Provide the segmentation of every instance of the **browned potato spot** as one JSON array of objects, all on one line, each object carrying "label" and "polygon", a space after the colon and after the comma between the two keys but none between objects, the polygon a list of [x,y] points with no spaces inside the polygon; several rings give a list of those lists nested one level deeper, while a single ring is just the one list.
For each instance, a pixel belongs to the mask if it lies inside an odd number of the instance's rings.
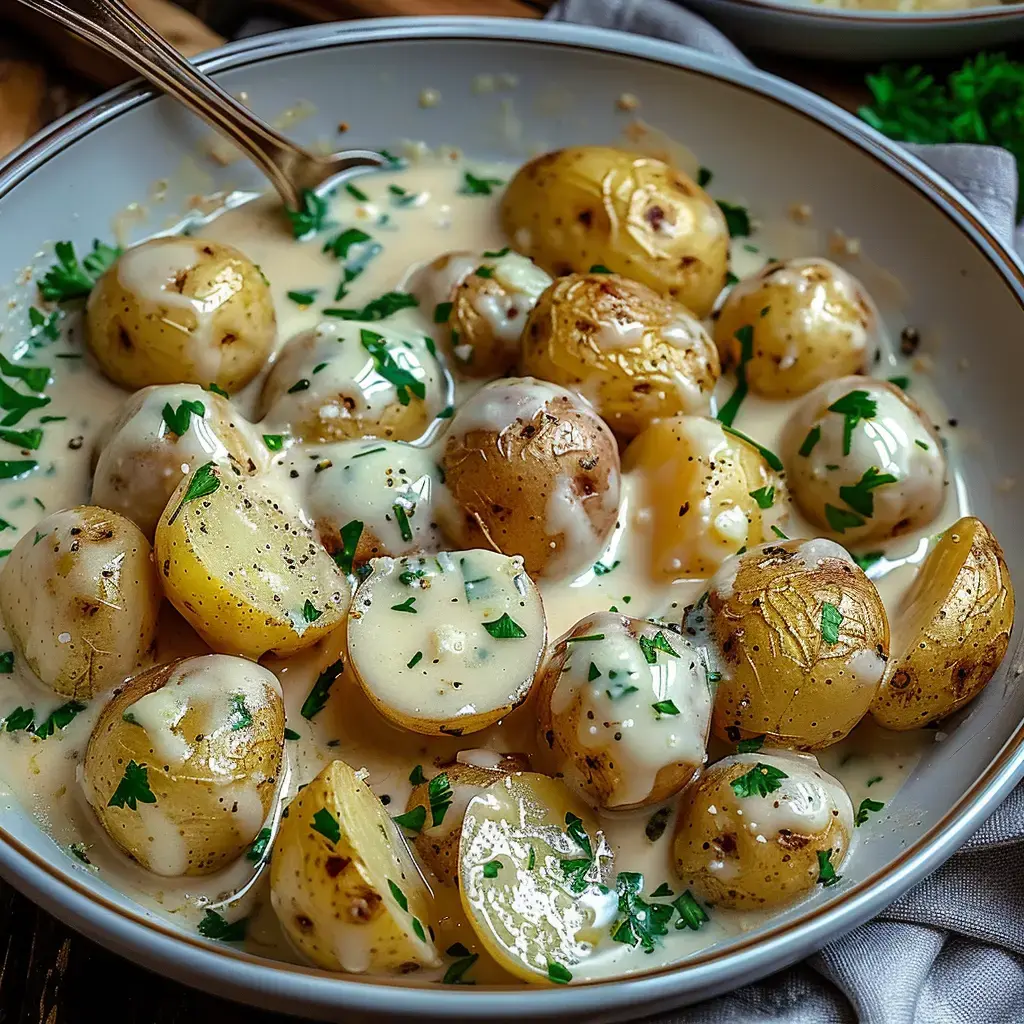
[{"label": "browned potato spot", "polygon": [[615,523],[619,505],[620,467],[616,442],[606,424],[584,403],[563,388],[527,378],[498,380],[478,391],[455,415],[442,458],[445,480],[453,501],[437,508],[442,528],[460,548],[486,548],[523,557],[530,575],[565,576],[595,560]]},{"label": "browned potato spot", "polygon": [[703,415],[709,411],[709,399],[719,375],[718,352],[699,321],[683,307],[642,284],[614,274],[572,274],[557,280],[542,294],[530,316],[522,341],[521,370],[526,374],[551,381],[584,395],[618,435],[631,438],[655,419],[680,413]]},{"label": "browned potato spot", "polygon": [[721,677],[714,707],[713,731],[719,738],[733,742],[764,735],[766,744],[813,750],[825,748],[846,736],[868,710],[877,693],[889,651],[889,629],[884,606],[873,584],[842,547],[826,539],[768,543],[727,561],[711,581],[704,614],[720,663]]},{"label": "browned potato spot", "polygon": [[502,224],[514,247],[554,275],[586,271],[599,264],[678,300],[699,316],[706,316],[725,283],[728,261],[729,234],[725,219],[715,202],[688,176],[657,158],[607,147],[593,146],[563,149],[537,157],[520,168],[504,192],[501,208]]},{"label": "browned potato spot", "polygon": [[952,714],[977,696],[994,674],[1006,653],[1013,624],[1015,604],[1013,586],[1000,546],[986,526],[976,518],[964,517],[942,534],[909,588],[893,621],[893,651],[882,686],[870,710],[875,720],[893,730],[911,730]]}]

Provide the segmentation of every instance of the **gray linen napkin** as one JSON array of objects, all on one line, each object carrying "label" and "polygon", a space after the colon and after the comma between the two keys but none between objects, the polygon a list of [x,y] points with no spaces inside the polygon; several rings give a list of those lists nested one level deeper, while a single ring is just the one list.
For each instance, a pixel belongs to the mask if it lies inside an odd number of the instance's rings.
[{"label": "gray linen napkin", "polygon": [[[804,963],[730,994],[677,1012],[649,1024],[843,1024],[859,1021],[870,1024],[1016,1024],[1024,1023],[1024,787],[1023,783],[951,860],[872,921],[831,944]],[[726,60],[750,63],[721,33],[698,16],[667,0],[560,0],[548,17],[648,35],[710,52]],[[1014,241],[1017,175],[1014,157],[999,148],[971,145],[907,146],[970,197],[1005,241]]]}]

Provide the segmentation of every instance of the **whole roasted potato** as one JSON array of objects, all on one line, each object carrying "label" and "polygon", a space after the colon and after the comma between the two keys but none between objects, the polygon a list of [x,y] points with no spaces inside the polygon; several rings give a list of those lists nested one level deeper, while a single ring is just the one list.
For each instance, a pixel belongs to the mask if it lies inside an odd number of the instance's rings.
[{"label": "whole roasted potato", "polygon": [[163,588],[171,603],[215,651],[257,659],[269,651],[285,656],[312,646],[344,620],[351,594],[348,580],[321,545],[300,514],[276,488],[258,477],[240,476],[207,462],[182,481],[160,518],[155,536],[155,556]]},{"label": "whole roasted potato", "polygon": [[590,146],[564,149],[539,156],[521,167],[508,185],[501,202],[502,225],[514,247],[554,275],[586,271],[599,264],[672,297],[701,317],[708,314],[725,283],[728,266],[729,233],[724,216],[714,201],[686,174],[653,157],[608,147]]},{"label": "whole roasted potato", "polygon": [[38,678],[61,695],[83,701],[121,682],[147,658],[154,642],[162,596],[150,545],[136,525],[117,513],[91,506],[81,506],[51,514],[19,540],[0,573],[0,615],[15,647]]},{"label": "whole roasted potato", "polygon": [[271,901],[282,928],[295,948],[314,964],[327,970],[379,974],[406,974],[423,966],[436,967],[441,960],[432,940],[434,919],[432,898],[394,822],[373,792],[349,765],[335,760],[290,801],[282,819],[271,856]]},{"label": "whole roasted potato", "polygon": [[106,832],[121,850],[153,873],[168,876],[211,874],[240,856],[257,837],[273,804],[282,763],[285,719],[280,684],[271,672],[246,659],[217,655],[205,655],[154,667],[130,679],[104,708],[89,740],[84,763],[83,786],[89,802]]},{"label": "whole roasted potato", "polygon": [[781,448],[792,495],[803,514],[816,524],[851,545],[895,536],[927,526],[941,510],[945,499],[946,459],[941,441],[926,415],[902,390],[892,384],[867,377],[850,376],[822,384],[802,401],[785,426]]},{"label": "whole roasted potato", "polygon": [[259,372],[271,352],[277,330],[269,286],[258,267],[230,245],[201,239],[172,236],[151,239],[129,249],[100,277],[89,296],[86,315],[87,343],[104,373],[116,383],[131,390],[155,384],[195,383],[207,387],[211,382],[230,393],[239,390]]},{"label": "whole roasted potato", "polygon": [[705,415],[720,372],[717,351],[700,322],[687,309],[642,284],[614,274],[573,274],[557,279],[538,299],[523,334],[520,367],[522,373],[548,380],[584,395],[618,435],[631,438],[655,419],[681,413]]},{"label": "whole roasted potato", "polygon": [[486,728],[524,702],[533,684],[546,646],[546,623],[542,601],[535,584],[523,570],[522,559],[484,550],[470,550],[427,557],[377,558],[370,562],[370,572],[357,589],[350,608],[347,631],[349,663],[371,702],[385,717],[401,727],[427,735],[463,735]]},{"label": "whole roasted potato", "polygon": [[623,455],[623,470],[637,480],[640,507],[646,510],[645,527],[651,572],[657,578],[709,577],[727,557],[746,547],[751,547],[771,536],[770,525],[784,510],[782,484],[763,452],[713,419],[690,416],[675,416],[654,422],[635,438]]},{"label": "whole roasted potato", "polygon": [[130,519],[152,540],[159,517],[182,477],[209,460],[224,466],[234,465],[244,473],[254,473],[266,463],[267,450],[253,426],[221,396],[188,384],[155,386],[142,389],[127,400],[104,431],[98,447],[91,497],[94,504],[118,512]]},{"label": "whole roasted potato", "polygon": [[376,441],[351,441],[332,446],[327,466],[312,475],[305,507],[315,524],[321,540],[338,562],[346,567],[363,565],[371,558],[386,555],[397,556],[418,551],[436,551],[444,547],[436,520],[435,507],[442,484],[440,471],[429,449],[398,442]]},{"label": "whole roasted potato", "polygon": [[815,750],[830,746],[847,735],[868,710],[878,692],[889,651],[889,629],[884,606],[873,584],[845,550],[830,540],[818,539],[765,544],[725,562],[710,582],[705,606],[692,613],[698,618],[703,615],[720,675],[713,713],[713,731],[719,738],[733,742],[763,736],[765,744]]},{"label": "whole roasted potato", "polygon": [[911,730],[952,714],[977,696],[994,674],[1006,654],[1014,617],[1014,589],[1000,546],[986,526],[976,518],[964,517],[943,533],[923,564],[893,617],[892,652],[880,690],[871,707],[872,717],[888,729]]},{"label": "whole roasted potato", "polygon": [[714,335],[725,370],[743,365],[750,390],[769,398],[786,398],[802,395],[825,381],[864,371],[870,366],[878,346],[879,313],[862,284],[842,268],[823,258],[805,258],[770,262],[757,273],[740,281],[728,294],[714,323]]},{"label": "whole roasted potato", "polygon": [[498,755],[486,750],[470,751],[460,752],[459,757],[479,755],[468,762],[459,760],[445,765],[429,779],[414,787],[407,801],[406,810],[418,815],[417,808],[423,808],[424,824],[411,841],[419,858],[441,883],[448,885],[458,884],[459,848],[464,814],[469,801],[479,792],[510,774],[529,770],[528,760],[520,754]]},{"label": "whole roasted potato", "polygon": [[707,667],[698,649],[678,633],[654,623],[609,612],[598,612],[583,619],[556,643],[545,664],[537,702],[541,750],[550,749],[557,772],[593,806],[604,809],[633,809],[663,802],[683,789],[703,767],[711,716],[712,696]]},{"label": "whole roasted potato", "polygon": [[263,427],[270,433],[285,433],[309,443],[323,443],[362,437],[377,437],[394,440],[413,440],[421,436],[436,416],[450,404],[449,379],[433,353],[430,339],[402,335],[392,328],[333,319],[293,338],[285,345],[265,382],[261,397]]},{"label": "whole roasted potato", "polygon": [[775,752],[733,755],[711,765],[681,799],[674,840],[675,869],[682,882],[711,905],[746,911],[781,907],[810,892],[817,883],[827,887],[838,880],[838,870],[848,850],[855,826],[851,800],[840,782],[822,771],[814,756]]},{"label": "whole roasted potato", "polygon": [[526,568],[533,576],[565,576],[595,561],[614,526],[619,508],[620,467],[618,449],[610,430],[586,403],[562,388],[541,381],[526,378],[497,380],[479,390],[457,411],[446,439],[442,463],[449,500],[438,504],[438,518],[446,535],[461,548],[488,547],[505,553],[523,555]]},{"label": "whole roasted potato", "polygon": [[551,282],[550,276],[521,254],[506,249],[499,252],[453,252],[442,255],[416,272],[408,287],[419,299],[421,308],[439,328],[438,339],[451,353],[456,366],[464,376],[490,379],[508,373],[516,364],[519,354],[519,341],[528,314],[539,296]]},{"label": "whole roasted potato", "polygon": [[618,894],[607,886],[611,881],[612,851],[588,807],[560,781],[535,773],[513,773],[492,784],[471,799],[465,812],[460,843],[459,883],[463,910],[485,949],[502,967],[521,979],[534,984],[567,983],[575,967],[589,958],[617,918]]}]

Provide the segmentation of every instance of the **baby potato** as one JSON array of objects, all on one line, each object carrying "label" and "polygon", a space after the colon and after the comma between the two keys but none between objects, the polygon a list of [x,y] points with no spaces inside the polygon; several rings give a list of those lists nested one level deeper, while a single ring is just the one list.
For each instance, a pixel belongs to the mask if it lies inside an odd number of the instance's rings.
[{"label": "baby potato", "polygon": [[254,428],[222,396],[188,384],[155,386],[142,389],[129,398],[106,427],[98,447],[92,487],[92,502],[130,518],[151,540],[161,513],[182,478],[201,464],[211,460],[223,466],[234,465],[247,474],[256,472],[266,461],[266,449]]},{"label": "baby potato", "polygon": [[763,736],[765,744],[813,750],[825,748],[845,737],[867,712],[879,689],[889,652],[889,629],[885,609],[875,587],[844,549],[830,540],[820,539],[768,543],[726,561],[710,582],[705,605],[693,613],[696,625],[707,629],[720,675],[713,713],[713,731],[719,738],[733,742]]},{"label": "baby potato", "polygon": [[104,708],[88,742],[82,779],[86,797],[105,831],[119,848],[149,871],[166,876],[211,874],[239,857],[256,838],[273,806],[282,763],[285,719],[280,686],[274,674],[249,660],[221,655],[204,655],[150,668],[128,681]]},{"label": "baby potato", "polygon": [[599,612],[583,619],[556,643],[546,662],[537,700],[541,749],[550,748],[558,773],[592,805],[605,810],[635,809],[663,802],[689,784],[705,762],[713,694],[708,679],[708,669],[699,650],[677,632],[654,623],[609,612]]},{"label": "baby potato", "polygon": [[370,701],[387,719],[404,728],[427,735],[463,735],[487,728],[527,699],[546,646],[546,624],[543,605],[536,587],[524,570],[522,559],[484,550],[471,550],[420,558],[377,558],[370,561],[370,572],[353,596],[347,632],[349,662]]},{"label": "baby potato", "polygon": [[852,376],[822,384],[804,399],[788,421],[783,432],[782,453],[792,494],[801,511],[814,523],[850,545],[888,538],[924,527],[937,516],[945,500],[946,459],[940,438],[921,409],[900,389],[890,383],[866,377]]},{"label": "baby potato", "polygon": [[[385,555],[398,556],[417,551],[436,551],[444,546],[434,512],[441,485],[441,473],[429,449],[398,442],[374,441],[348,441],[334,446],[326,452],[327,466],[313,475],[305,505],[327,550],[342,564],[361,566],[371,558]],[[309,466],[306,452],[302,452],[296,457],[303,471]]]},{"label": "baby potato", "polygon": [[529,765],[525,756],[517,754],[498,755],[486,750],[460,752],[459,756],[478,754],[485,764],[457,761],[441,766],[440,772],[412,789],[405,810],[418,814],[417,808],[423,808],[424,826],[413,839],[414,848],[420,859],[442,884],[458,885],[459,848],[464,814],[470,800],[483,789],[514,772],[529,771]]},{"label": "baby potato", "polygon": [[527,315],[551,280],[550,276],[519,253],[506,249],[497,252],[453,252],[445,254],[418,270],[410,280],[409,289],[419,299],[421,307],[441,330],[439,340],[448,347],[459,370],[464,376],[489,379],[506,374],[515,366],[519,355],[519,341]]},{"label": "baby potato", "polygon": [[267,432],[288,434],[307,443],[325,443],[363,437],[378,437],[393,440],[416,440],[451,402],[450,380],[433,353],[431,339],[400,334],[393,328],[342,320],[329,320],[293,338],[285,345],[265,382],[261,396],[262,423]]},{"label": "baby potato", "polygon": [[310,647],[342,623],[350,600],[350,584],[301,517],[276,488],[257,477],[240,476],[207,462],[182,481],[160,518],[155,537],[155,555],[165,593],[173,605],[215,651],[257,659],[269,651],[285,656]]},{"label": "baby potato", "polygon": [[1013,586],[1000,546],[986,526],[975,517],[964,517],[943,533],[920,568],[894,617],[892,649],[882,686],[871,707],[871,715],[884,727],[900,731],[918,728],[954,713],[977,696],[995,673],[1006,653],[1013,624],[1015,603]]},{"label": "baby potato", "polygon": [[818,883],[828,887],[838,880],[838,870],[847,853],[853,833],[854,815],[850,799],[840,782],[823,771],[813,756],[784,752],[731,755],[707,768],[700,779],[682,796],[673,843],[676,873],[683,883],[712,905],[739,910],[780,908],[811,892]]},{"label": "baby potato", "polygon": [[392,819],[372,791],[349,765],[336,759],[290,801],[282,819],[271,857],[271,902],[283,930],[297,950],[322,969],[355,973],[407,974],[422,967],[438,967],[441,959],[431,938],[434,928],[432,897]]},{"label": "baby potato", "polygon": [[620,465],[617,445],[608,427],[585,402],[560,387],[530,378],[497,380],[477,391],[456,413],[446,439],[442,463],[449,497],[438,505],[438,517],[445,534],[460,548],[486,547],[524,557],[526,569],[534,576],[565,576],[595,561],[615,523],[619,507]]},{"label": "baby potato", "polygon": [[262,368],[272,350],[276,332],[276,321],[269,286],[260,269],[233,246],[193,237],[168,236],[151,239],[129,249],[99,279],[89,295],[86,313],[86,342],[106,376],[123,387],[135,389],[158,384],[190,383],[207,386],[212,382],[231,394],[246,385]]},{"label": "baby potato", "polygon": [[515,247],[555,276],[586,271],[599,264],[678,300],[700,317],[708,315],[725,282],[728,266],[729,234],[725,219],[717,204],[687,175],[656,158],[609,147],[587,146],[559,150],[535,158],[519,169],[505,190],[501,205],[502,226]]},{"label": "baby potato", "polygon": [[162,596],[150,545],[136,525],[117,513],[91,506],[81,506],[51,514],[19,540],[0,573],[0,614],[14,646],[39,680],[60,694],[81,702],[119,683],[148,658],[155,638]]},{"label": "baby potato", "polygon": [[755,274],[740,281],[726,296],[714,325],[714,334],[724,369],[744,364],[747,383],[755,393],[772,398],[788,398],[805,394],[823,382],[846,375],[864,372],[871,364],[878,347],[879,313],[863,285],[845,270],[824,258],[804,258],[770,262]]},{"label": "baby potato", "polygon": [[677,416],[655,421],[633,440],[623,455],[623,469],[637,478],[641,506],[646,512],[646,529],[651,573],[657,578],[709,577],[726,558],[745,547],[751,547],[771,536],[770,525],[783,509],[782,484],[760,450],[713,419],[688,416]]},{"label": "baby potato", "polygon": [[717,350],[698,319],[685,308],[640,283],[612,274],[573,274],[557,279],[538,299],[523,334],[520,367],[523,373],[553,382],[584,395],[619,436],[632,438],[654,420],[680,413],[703,415],[709,413],[710,399],[720,372]]},{"label": "baby potato", "polygon": [[459,854],[460,893],[466,916],[484,947],[502,967],[533,985],[571,981],[572,969],[590,956],[598,939],[607,934],[617,915],[618,894],[607,888],[613,854],[587,807],[560,782],[536,773],[509,774],[471,799],[465,811]]}]

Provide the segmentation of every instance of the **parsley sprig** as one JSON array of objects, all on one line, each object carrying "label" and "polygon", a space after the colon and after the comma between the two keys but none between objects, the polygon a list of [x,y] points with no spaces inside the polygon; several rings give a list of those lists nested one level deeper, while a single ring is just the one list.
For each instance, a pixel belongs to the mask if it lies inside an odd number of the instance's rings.
[{"label": "parsley sprig", "polygon": [[79,262],[73,243],[66,241],[55,243],[56,263],[48,269],[38,283],[40,294],[45,300],[62,302],[87,296],[91,291],[96,281],[121,255],[123,250],[94,240],[92,251]]}]

